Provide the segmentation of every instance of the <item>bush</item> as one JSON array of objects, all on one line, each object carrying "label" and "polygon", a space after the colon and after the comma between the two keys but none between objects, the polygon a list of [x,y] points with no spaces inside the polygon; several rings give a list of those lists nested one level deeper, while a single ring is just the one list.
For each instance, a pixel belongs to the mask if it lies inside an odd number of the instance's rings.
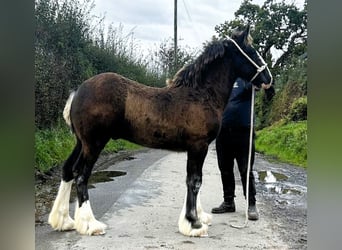
[{"label": "bush", "polygon": [[66,127],[58,127],[54,129],[44,130],[40,130],[36,131],[35,136],[35,168],[40,170],[44,172],[55,166],[60,164],[65,161],[72,151],[76,143],[75,137],[71,133]]},{"label": "bush", "polygon": [[145,59],[136,45],[132,33],[127,35],[122,33],[122,24],[117,28],[109,27],[104,40],[103,20],[95,17],[92,13],[94,5],[92,0],[35,0],[35,19],[36,23],[35,38],[35,124],[37,128],[42,129],[52,128],[57,125],[67,98],[71,90],[75,89],[85,80],[96,74],[107,72],[115,72],[147,85],[158,86],[165,86],[165,76],[159,75],[148,67],[149,60]]},{"label": "bush", "polygon": [[288,118],[290,121],[300,121],[307,120],[307,97],[305,96],[297,99],[292,103],[291,108],[289,113]]},{"label": "bush", "polygon": [[281,161],[297,165],[307,167],[307,121],[302,121],[300,122],[291,122],[285,125],[285,122],[276,124],[272,126],[263,129],[257,132],[257,136],[255,142],[256,150],[267,155],[275,157]]},{"label": "bush", "polygon": [[[294,121],[301,120],[306,120],[306,107],[307,85],[307,62],[305,58],[294,58],[287,67],[288,68],[275,77],[275,85],[276,93],[272,100],[273,101],[267,101],[263,92],[258,94],[256,98],[255,108],[256,112],[256,126],[258,130],[283,120],[290,120],[294,119]],[[294,112],[293,108],[297,109]]]},{"label": "bush", "polygon": [[[71,153],[76,143],[76,139],[75,137],[66,126],[60,125],[53,129],[40,130],[36,131],[35,136],[35,168],[41,170],[39,171],[45,172],[55,166],[61,165],[67,158]],[[124,140],[117,140],[115,141],[111,140],[106,146],[103,151],[103,153],[114,153],[123,150],[131,150],[141,148],[137,145]]]}]

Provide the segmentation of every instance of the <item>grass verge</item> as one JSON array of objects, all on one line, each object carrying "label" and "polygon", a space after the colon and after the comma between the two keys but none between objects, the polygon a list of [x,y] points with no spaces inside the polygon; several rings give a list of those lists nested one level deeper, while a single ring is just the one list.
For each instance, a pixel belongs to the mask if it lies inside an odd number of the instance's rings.
[{"label": "grass verge", "polygon": [[299,122],[293,122],[286,124],[279,123],[263,129],[256,132],[256,139],[255,141],[256,151],[260,152],[266,155],[275,157],[280,161],[304,167],[307,167],[307,121],[303,121]]},{"label": "grass verge", "polygon": [[[43,172],[47,171],[53,167],[61,164],[65,161],[72,151],[76,143],[75,136],[71,133],[69,129],[65,127],[60,126],[54,129],[42,130],[37,130],[35,133],[35,168]],[[103,152],[106,153],[115,153],[121,150],[131,150],[141,148],[137,145],[124,140],[112,140],[108,142]]]}]

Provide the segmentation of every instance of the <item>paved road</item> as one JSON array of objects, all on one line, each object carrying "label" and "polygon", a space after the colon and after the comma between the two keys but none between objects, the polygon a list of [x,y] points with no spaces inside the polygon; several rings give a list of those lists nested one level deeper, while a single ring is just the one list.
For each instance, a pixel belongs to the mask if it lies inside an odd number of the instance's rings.
[{"label": "paved road", "polygon": [[[46,225],[36,226],[36,249],[97,249],[206,249],[296,249],[291,242],[292,235],[284,238],[282,229],[291,230],[290,225],[280,218],[274,219],[280,213],[275,213],[267,200],[262,197],[263,193],[258,194],[258,205],[260,212],[260,218],[257,222],[250,221],[246,229],[236,229],[229,227],[230,223],[243,224],[245,204],[242,194],[242,188],[238,180],[236,190],[236,200],[237,212],[232,214],[213,215],[213,224],[209,228],[208,237],[202,238],[192,238],[181,235],[178,231],[177,220],[182,207],[186,188],[185,183],[185,174],[186,154],[157,150],[149,150],[135,155],[133,160],[123,161],[110,166],[106,171],[124,171],[128,173],[124,176],[116,177],[114,181],[96,184],[94,189],[90,189],[90,197],[95,217],[109,226],[104,236],[81,236],[74,232],[54,232]],[[212,207],[218,205],[222,202],[222,186],[218,169],[214,145],[211,145],[203,168],[203,184],[201,190],[201,198],[203,209],[209,213]],[[302,220],[306,218],[306,196],[301,195],[300,211],[304,211]],[[306,222],[304,222],[303,235],[303,243],[297,249],[306,249]],[[266,164],[274,165],[259,159],[256,163],[256,168],[261,168]]]}]

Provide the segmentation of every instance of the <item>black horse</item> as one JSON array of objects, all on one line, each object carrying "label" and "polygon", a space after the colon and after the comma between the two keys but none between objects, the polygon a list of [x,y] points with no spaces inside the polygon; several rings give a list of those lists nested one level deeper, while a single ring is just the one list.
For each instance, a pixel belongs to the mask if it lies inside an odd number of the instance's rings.
[{"label": "black horse", "polygon": [[[164,88],[154,88],[143,85],[114,73],[105,73],[97,75],[87,80],[69,97],[64,110],[64,117],[74,133],[77,140],[76,146],[63,166],[63,173],[60,188],[49,217],[49,222],[55,230],[68,230],[75,229],[82,234],[103,234],[106,226],[95,219],[90,205],[87,184],[93,167],[101,151],[109,140],[121,138],[149,147],[174,150],[187,152],[187,174],[186,178],[187,192],[184,205],[178,222],[180,232],[189,236],[202,236],[207,234],[208,225],[211,220],[211,215],[203,212],[199,200],[198,194],[202,181],[202,166],[208,150],[208,146],[216,137],[219,131],[222,113],[231,91],[233,84],[238,77],[248,80],[258,87],[262,84],[271,84],[272,77],[264,61],[252,46],[248,26],[247,30],[234,33],[231,38],[213,42],[206,46],[205,50],[193,63],[182,68]],[[69,206],[70,192],[73,181],[75,179],[78,199],[74,221],[69,215]]]}]

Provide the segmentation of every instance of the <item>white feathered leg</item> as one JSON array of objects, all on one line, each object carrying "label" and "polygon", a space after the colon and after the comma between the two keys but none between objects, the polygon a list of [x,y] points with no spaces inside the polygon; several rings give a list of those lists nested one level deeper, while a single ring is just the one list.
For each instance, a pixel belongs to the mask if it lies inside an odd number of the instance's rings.
[{"label": "white feathered leg", "polygon": [[[201,237],[208,236],[208,225],[203,223],[201,228],[192,228],[191,223],[186,219],[185,215],[186,211],[186,208],[187,192],[184,199],[184,203],[178,222],[179,230],[182,234],[186,236],[190,236]],[[197,208],[198,210],[198,205]]]},{"label": "white feathered leg", "polygon": [[200,191],[197,196],[197,213],[200,221],[205,224],[210,225],[211,225],[212,219],[212,215],[203,211],[201,204],[200,197]]},{"label": "white feathered leg", "polygon": [[92,235],[100,235],[105,234],[105,230],[107,226],[103,223],[95,219],[91,208],[90,201],[88,200],[84,202],[83,202],[81,207],[79,207],[78,202],[76,202],[75,217],[75,227],[77,231],[81,234]]},{"label": "white feathered leg", "polygon": [[51,211],[49,215],[48,222],[52,227],[54,229],[59,231],[63,231],[75,229],[74,226],[74,221],[69,215],[69,206],[70,194],[73,181],[73,180],[66,182],[62,180],[59,189],[57,196],[55,200]]}]

